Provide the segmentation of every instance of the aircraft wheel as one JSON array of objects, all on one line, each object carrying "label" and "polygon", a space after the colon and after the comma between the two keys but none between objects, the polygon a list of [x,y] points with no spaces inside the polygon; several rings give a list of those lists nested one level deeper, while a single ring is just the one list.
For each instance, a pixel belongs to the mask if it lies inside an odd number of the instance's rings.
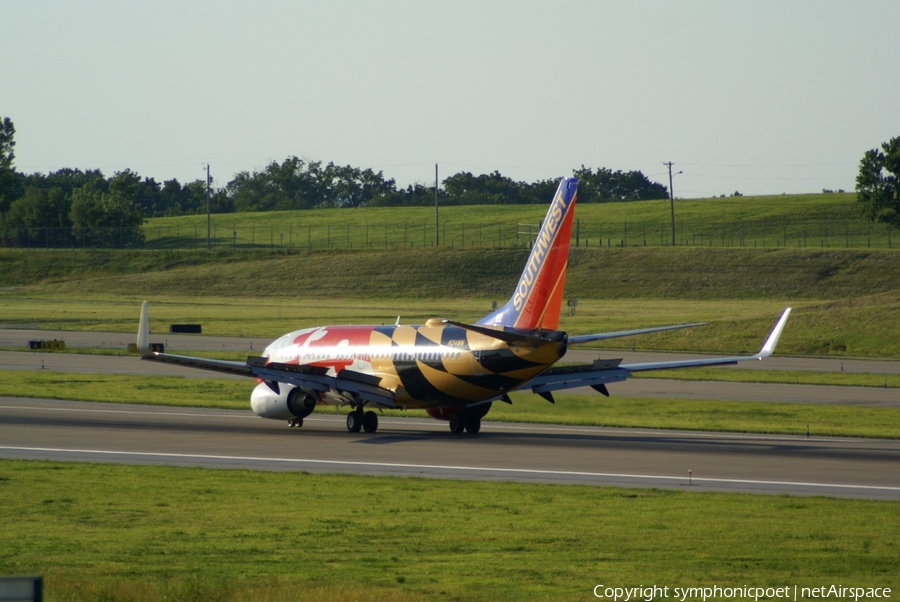
[{"label": "aircraft wheel", "polygon": [[363,417],[361,412],[355,410],[350,412],[347,416],[346,424],[349,432],[356,433],[360,432],[363,425]]},{"label": "aircraft wheel", "polygon": [[450,429],[452,433],[458,434],[463,432],[465,428],[465,421],[462,416],[460,411],[450,416],[449,425]]},{"label": "aircraft wheel", "polygon": [[471,434],[475,434],[479,432],[481,427],[481,418],[477,416],[469,416],[465,421],[465,430]]},{"label": "aircraft wheel", "polygon": [[373,411],[369,411],[364,413],[363,420],[363,428],[366,433],[376,433],[378,426],[378,418],[377,414]]},{"label": "aircraft wheel", "polygon": [[303,426],[303,418],[297,417],[299,418],[295,418],[294,423],[294,427],[295,425],[298,429],[299,428]]}]

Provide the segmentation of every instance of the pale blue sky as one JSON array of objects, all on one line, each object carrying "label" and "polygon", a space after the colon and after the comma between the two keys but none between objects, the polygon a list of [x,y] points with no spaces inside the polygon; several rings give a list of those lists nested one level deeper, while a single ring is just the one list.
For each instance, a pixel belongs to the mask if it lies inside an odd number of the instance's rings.
[{"label": "pale blue sky", "polygon": [[579,165],[639,171],[668,186],[663,161],[676,162],[675,196],[698,197],[732,193],[773,194],[853,188],[858,163],[864,151],[900,134],[900,1],[607,1],[350,2],[24,1],[0,0],[0,116],[11,116],[17,127],[16,167],[22,172],[50,171],[64,167],[101,168],[107,175],[128,167],[159,181],[175,177],[184,182],[203,177],[202,166],[209,161],[217,185],[224,185],[237,171],[257,169],[290,156],[379,169],[402,185],[433,181],[434,163],[441,163],[441,178],[461,170],[483,173],[493,171],[524,181],[567,175]]}]

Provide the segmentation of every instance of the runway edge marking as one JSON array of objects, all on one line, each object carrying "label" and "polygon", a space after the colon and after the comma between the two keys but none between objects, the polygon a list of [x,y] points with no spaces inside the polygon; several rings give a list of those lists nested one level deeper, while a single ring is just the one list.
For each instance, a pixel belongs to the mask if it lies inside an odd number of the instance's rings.
[{"label": "runway edge marking", "polygon": [[[684,482],[684,476],[647,475],[528,469],[439,465],[330,460],[217,455],[152,452],[134,452],[78,449],[0,446],[0,450],[90,454],[103,455],[218,460],[332,465],[341,466],[362,466],[390,468],[446,470],[465,472],[481,471],[503,473],[573,476],[609,478],[654,479]],[[693,477],[692,480],[697,482],[810,487],[891,491],[900,491],[900,487],[885,486],[779,481]]]}]

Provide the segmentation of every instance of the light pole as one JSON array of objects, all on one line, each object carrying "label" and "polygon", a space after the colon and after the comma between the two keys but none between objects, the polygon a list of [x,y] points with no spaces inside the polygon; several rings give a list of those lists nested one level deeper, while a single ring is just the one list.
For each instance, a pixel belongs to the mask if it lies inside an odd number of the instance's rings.
[{"label": "light pole", "polygon": [[675,227],[674,206],[673,175],[677,175],[678,175],[684,172],[678,171],[677,173],[673,174],[672,169],[673,164],[671,161],[663,164],[668,167],[669,178],[670,182],[669,192],[670,196],[671,224],[672,247],[675,247]]},{"label": "light pole", "polygon": [[435,197],[434,201],[435,213],[435,247],[440,246],[439,231],[438,197],[438,165],[436,162],[435,167]]},{"label": "light pole", "polygon": [[211,240],[210,233],[211,228],[210,209],[210,186],[211,182],[210,171],[210,166],[211,165],[207,164],[206,169],[206,185],[207,207],[207,251],[211,250]]}]

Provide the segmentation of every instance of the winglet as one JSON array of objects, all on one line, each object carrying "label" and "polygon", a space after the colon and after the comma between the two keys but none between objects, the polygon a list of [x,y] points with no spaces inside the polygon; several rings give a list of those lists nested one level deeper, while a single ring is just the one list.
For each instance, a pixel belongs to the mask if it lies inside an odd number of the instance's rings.
[{"label": "winglet", "polygon": [[149,330],[148,307],[148,302],[144,301],[142,305],[139,328],[137,336],[136,346],[139,353],[144,357],[152,355],[149,344]]},{"label": "winglet", "polygon": [[785,308],[785,310],[779,320],[776,324],[761,350],[757,355],[758,359],[766,358],[772,355],[779,340],[791,311],[791,307]]}]

